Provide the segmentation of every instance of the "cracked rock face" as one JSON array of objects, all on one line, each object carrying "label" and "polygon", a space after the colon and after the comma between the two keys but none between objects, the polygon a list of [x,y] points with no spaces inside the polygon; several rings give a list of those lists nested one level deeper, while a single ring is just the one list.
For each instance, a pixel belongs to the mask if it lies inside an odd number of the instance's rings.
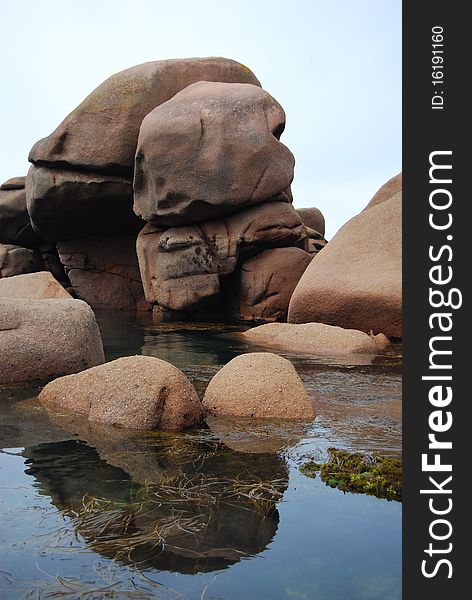
[{"label": "cracked rock face", "polygon": [[135,236],[111,236],[106,237],[69,240],[57,244],[59,256],[77,296],[84,300],[95,309],[140,310],[147,310],[148,306],[144,298],[143,290],[135,248],[136,240]]},{"label": "cracked rock face", "polygon": [[237,274],[232,295],[232,307],[231,314],[236,320],[266,322],[285,321],[291,296],[300,278],[314,256],[301,248],[290,247],[269,249],[245,261]]},{"label": "cracked rock face", "polygon": [[58,168],[54,169],[32,165],[28,172],[26,184],[27,207],[35,231],[48,240],[53,242],[90,236],[117,235],[129,233],[137,233],[142,226],[141,222],[132,211],[133,196],[131,180],[122,176],[93,173],[86,173]]},{"label": "cracked rock face", "polygon": [[[284,202],[268,202],[241,211],[224,219],[217,219],[194,225],[171,228],[163,231],[151,225],[146,225],[137,238],[137,250],[146,299],[163,312],[183,311],[197,314],[205,307],[225,305],[226,300],[222,295],[223,279],[235,271],[244,259],[271,247],[304,246],[306,239],[305,229],[293,206]],[[303,255],[308,254],[300,250]]]},{"label": "cracked rock face", "polygon": [[290,187],[293,177],[294,159],[291,151],[278,140],[285,126],[285,115],[281,106],[266,92],[256,85],[236,83],[219,83],[202,81],[189,86],[147,115],[141,124],[136,155],[134,186],[134,210],[143,219],[160,228],[196,223],[231,214],[241,209],[270,200],[291,202]]}]

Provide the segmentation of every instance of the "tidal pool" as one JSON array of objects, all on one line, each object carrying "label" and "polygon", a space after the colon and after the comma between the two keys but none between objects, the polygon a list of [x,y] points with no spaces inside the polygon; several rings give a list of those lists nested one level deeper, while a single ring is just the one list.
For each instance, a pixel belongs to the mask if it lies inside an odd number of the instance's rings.
[{"label": "tidal pool", "polygon": [[[110,598],[215,600],[268,599],[346,600],[401,599],[401,504],[363,495],[347,494],[301,474],[298,467],[307,457],[323,458],[328,447],[401,456],[401,347],[395,346],[382,356],[361,358],[358,363],[284,353],[294,363],[316,405],[317,417],[312,424],[209,419],[209,427],[178,434],[133,432],[91,424],[76,416],[47,413],[37,401],[38,387],[0,388],[0,599],[39,598]],[[107,312],[97,314],[108,360],[131,354],[144,354],[168,360],[184,370],[201,394],[214,372],[239,353],[261,349],[246,344],[237,334],[244,326],[200,324],[153,324],[150,315]]]}]

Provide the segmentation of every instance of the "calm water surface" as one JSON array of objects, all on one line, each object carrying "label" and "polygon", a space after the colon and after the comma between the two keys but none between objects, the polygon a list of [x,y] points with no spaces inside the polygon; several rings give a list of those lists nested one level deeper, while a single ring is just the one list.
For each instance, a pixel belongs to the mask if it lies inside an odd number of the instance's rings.
[{"label": "calm water surface", "polygon": [[[111,598],[224,600],[261,599],[357,600],[401,598],[401,504],[363,495],[346,494],[300,474],[298,467],[306,457],[324,458],[328,446],[400,456],[401,444],[401,348],[393,347],[385,355],[344,361],[282,353],[294,363],[317,407],[317,416],[313,424],[210,419],[209,427],[179,434],[131,432],[92,424],[77,416],[47,413],[37,401],[38,387],[0,388],[0,599],[50,598],[89,599]],[[242,352],[258,350],[237,336],[244,327],[221,325],[153,324],[150,316],[109,312],[98,314],[108,361],[131,353],[162,357],[183,369],[202,394],[209,379],[224,364]]]}]

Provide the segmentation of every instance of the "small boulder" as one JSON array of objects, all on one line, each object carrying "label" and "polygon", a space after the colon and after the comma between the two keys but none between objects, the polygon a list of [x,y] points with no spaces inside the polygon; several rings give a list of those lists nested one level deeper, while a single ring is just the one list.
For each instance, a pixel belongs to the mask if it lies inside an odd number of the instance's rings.
[{"label": "small boulder", "polygon": [[285,126],[285,115],[281,106],[266,92],[256,85],[241,83],[220,83],[200,81],[184,89],[167,102],[157,107],[144,118],[140,130],[136,154],[134,184],[134,210],[141,218],[159,227],[186,225],[230,214],[244,206],[249,206],[273,199],[290,202],[292,197],[289,188],[293,178],[294,158],[289,149],[278,140]]},{"label": "small boulder", "polygon": [[206,410],[213,415],[224,415],[242,417],[298,419],[311,419],[315,416],[314,407],[302,382],[291,362],[277,354],[262,352],[242,354],[233,359],[218,372],[210,382],[204,395],[203,404]]},{"label": "small boulder", "polygon": [[20,299],[0,298],[0,384],[7,384],[32,381],[42,381],[63,375],[80,371],[104,362],[103,345],[95,316],[91,308],[84,301],[61,299]]},{"label": "small boulder", "polygon": [[359,353],[374,354],[388,346],[390,342],[386,336],[382,334],[373,336],[361,331],[332,326],[320,323],[293,324],[285,323],[272,323],[253,328],[241,334],[248,341],[265,346],[275,347],[289,351],[307,354],[326,355],[332,356]]},{"label": "small boulder", "polygon": [[296,209],[304,225],[309,228],[317,232],[323,237],[325,233],[325,219],[323,214],[318,208],[314,207],[310,207],[308,208],[304,208]]},{"label": "small boulder", "polygon": [[28,273],[32,273],[44,270],[44,262],[39,251],[10,244],[0,244],[0,279]]},{"label": "small boulder", "polygon": [[0,279],[0,297],[31,299],[72,299],[72,297],[64,288],[53,276],[50,272],[44,271],[35,273],[25,274]]},{"label": "small boulder", "polygon": [[149,430],[160,429],[177,430],[195,426],[201,423],[203,418],[203,409],[195,389],[183,372],[171,364],[158,358],[143,356],[132,356],[118,359],[82,372],[57,379],[48,384],[42,391],[38,399],[46,405],[85,415],[90,421],[127,428]]}]

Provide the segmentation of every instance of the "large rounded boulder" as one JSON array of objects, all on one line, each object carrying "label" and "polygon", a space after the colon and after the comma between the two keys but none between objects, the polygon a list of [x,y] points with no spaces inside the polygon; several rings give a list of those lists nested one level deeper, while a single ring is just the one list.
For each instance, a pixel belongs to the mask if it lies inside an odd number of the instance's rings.
[{"label": "large rounded boulder", "polygon": [[345,224],[321,252],[317,254],[301,278],[294,292],[289,305],[288,320],[292,323],[318,322],[366,332],[383,333],[390,337],[402,337],[402,199],[399,191],[396,195],[365,210]]},{"label": "large rounded boulder", "polygon": [[0,384],[6,384],[33,381],[41,381],[80,371],[104,362],[103,345],[94,313],[84,301],[69,299],[34,299],[0,298]]},{"label": "large rounded boulder", "polygon": [[296,419],[312,419],[314,415],[314,407],[302,382],[291,362],[277,354],[262,352],[239,355],[224,366],[211,380],[204,395],[203,404],[209,414],[242,417]]},{"label": "large rounded boulder", "polygon": [[188,58],[146,62],[121,71],[108,78],[87,96],[80,105],[67,116],[52,134],[36,143],[30,151],[29,160],[34,164],[71,167],[75,169],[120,174],[132,177],[134,158],[140,125],[145,116],[157,106],[167,101],[190,84],[200,81],[238,82],[259,85],[257,78],[247,67],[233,60],[216,57],[204,58]]},{"label": "large rounded boulder", "polygon": [[141,225],[133,210],[132,180],[134,168],[134,160],[140,125],[144,117],[157,106],[167,101],[190,84],[203,80],[210,81],[240,82],[259,85],[258,80],[248,68],[235,61],[222,58],[192,58],[149,62],[135,66],[113,75],[99,86],[76,108],[64,120],[51,135],[37,142],[30,151],[29,158],[33,165],[29,172],[26,185],[28,210],[35,230],[51,242],[93,236],[136,233]]},{"label": "large rounded boulder", "polygon": [[40,401],[53,408],[66,409],[86,416],[90,421],[134,429],[152,430],[157,429],[177,430],[199,425],[203,418],[203,409],[195,389],[183,372],[171,364],[158,358],[143,356],[132,356],[120,358],[109,363],[88,369],[75,375],[71,375],[54,380],[45,387],[39,397]]},{"label": "large rounded boulder", "polygon": [[276,100],[258,86],[245,83],[219,83],[202,81],[187,87],[167,102],[157,107],[145,117],[140,129],[136,157],[134,183],[134,208],[136,213],[145,220],[159,227],[189,224],[230,214],[241,208],[273,199],[291,202],[289,187],[293,178],[294,159],[291,151],[278,140],[285,126],[285,113]]},{"label": "large rounded boulder", "polygon": [[45,264],[41,254],[36,250],[15,245],[9,244],[0,244],[0,279],[28,273],[32,273],[44,270]]}]

